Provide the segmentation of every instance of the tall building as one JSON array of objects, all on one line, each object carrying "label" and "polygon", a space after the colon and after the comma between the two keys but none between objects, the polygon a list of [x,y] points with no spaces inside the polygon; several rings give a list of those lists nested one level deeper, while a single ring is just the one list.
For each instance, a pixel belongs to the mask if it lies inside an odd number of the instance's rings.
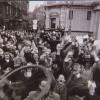
[{"label": "tall building", "polygon": [[27,27],[28,19],[27,21],[28,17],[27,19],[29,5],[29,1],[0,1],[0,27],[1,29],[4,25],[6,29],[26,29]]},{"label": "tall building", "polygon": [[70,26],[71,26],[71,31],[73,36],[80,35],[84,35],[88,34],[95,35],[93,36],[100,39],[100,1],[56,1],[55,3],[51,1],[50,3],[50,1],[48,2],[47,0],[45,8],[46,12],[46,19],[45,23],[46,29],[57,29],[57,28],[66,30],[67,31],[68,31]]},{"label": "tall building", "polygon": [[37,20],[37,29],[41,29],[45,28],[45,12],[44,5],[40,5],[39,7],[35,7],[34,11],[33,12],[33,18],[31,19],[36,20]]}]

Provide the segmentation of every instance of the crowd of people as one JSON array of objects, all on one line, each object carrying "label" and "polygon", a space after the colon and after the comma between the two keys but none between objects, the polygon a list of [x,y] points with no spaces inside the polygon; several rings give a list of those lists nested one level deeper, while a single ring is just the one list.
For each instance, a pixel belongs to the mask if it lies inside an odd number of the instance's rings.
[{"label": "crowd of people", "polygon": [[[33,64],[45,66],[43,67],[51,72],[52,76],[52,82],[48,92],[45,92],[45,95],[41,96],[41,98],[38,98],[39,94],[48,86],[48,84],[47,80],[42,77],[43,73],[40,72],[39,69],[33,70],[30,68],[24,71],[21,71],[24,77],[28,79],[27,82],[28,86],[26,90],[24,88],[21,92],[21,90],[13,90],[9,93],[13,96],[9,97],[8,95],[10,94],[5,95],[5,88],[1,89],[0,92],[0,100],[100,100],[100,77],[99,79],[100,72],[99,55],[100,57],[99,51],[100,53],[99,49],[97,50],[95,43],[96,40],[90,35],[84,36],[85,37],[80,36],[72,37],[70,31],[68,32],[65,31],[64,33],[58,32],[52,31],[54,32],[49,32],[41,31],[40,33],[28,32],[20,30],[14,31],[4,30],[0,30],[0,78],[1,78],[5,75],[13,70],[23,66],[26,65],[31,65]],[[36,80],[37,80],[34,75],[34,71],[37,71],[38,76],[41,77],[41,82],[39,82],[38,87],[37,85],[37,81],[35,82],[35,86],[34,85],[32,80]],[[16,76],[16,73],[12,80],[15,82],[17,78],[22,78],[20,77],[22,76],[18,77],[18,72]],[[30,80],[30,79],[33,75],[34,77],[31,81]],[[31,87],[37,87],[39,88],[33,88]],[[8,84],[11,84],[11,80],[10,83]]]}]

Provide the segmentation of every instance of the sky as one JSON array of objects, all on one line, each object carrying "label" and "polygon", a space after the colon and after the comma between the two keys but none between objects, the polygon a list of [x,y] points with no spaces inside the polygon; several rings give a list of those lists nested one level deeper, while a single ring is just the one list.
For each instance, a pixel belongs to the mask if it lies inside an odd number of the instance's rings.
[{"label": "sky", "polygon": [[41,6],[39,5],[44,4],[44,1],[29,1],[29,12],[32,12],[36,6]]}]

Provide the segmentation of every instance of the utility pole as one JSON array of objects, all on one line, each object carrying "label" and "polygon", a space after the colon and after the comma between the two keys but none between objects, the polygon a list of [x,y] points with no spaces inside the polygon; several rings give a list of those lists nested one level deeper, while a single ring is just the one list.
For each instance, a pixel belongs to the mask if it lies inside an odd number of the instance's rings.
[{"label": "utility pole", "polygon": [[71,10],[70,15],[70,19],[69,28],[69,32],[71,35],[71,31],[72,27],[71,28],[72,24],[72,20],[73,14],[72,8],[73,10],[73,1],[70,1],[70,10],[71,8],[70,12]]},{"label": "utility pole", "polygon": [[61,8],[60,6],[60,11],[59,22],[59,30],[61,27]]}]

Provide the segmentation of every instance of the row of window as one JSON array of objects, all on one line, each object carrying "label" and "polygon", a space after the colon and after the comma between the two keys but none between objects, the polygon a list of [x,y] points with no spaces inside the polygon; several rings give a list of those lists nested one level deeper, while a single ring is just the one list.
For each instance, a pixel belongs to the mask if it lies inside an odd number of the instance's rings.
[{"label": "row of window", "polygon": [[17,9],[12,8],[14,7],[9,6],[5,5],[7,6],[1,5],[0,6],[0,14],[6,14],[4,15],[14,16],[16,14],[17,10]]},{"label": "row of window", "polygon": [[[56,18],[51,18],[51,28],[55,28],[56,26]],[[69,13],[69,19],[73,19],[73,10],[70,10]],[[87,20],[91,20],[91,11],[88,11],[87,14]]]},{"label": "row of window", "polygon": [[4,15],[7,16],[5,15],[12,17],[22,17],[22,15],[26,15],[26,12],[24,11],[22,11],[13,7],[14,6],[1,5],[0,6],[0,14]]},{"label": "row of window", "polygon": [[[73,19],[73,10],[70,10],[69,13],[69,19]],[[87,20],[91,20],[91,11],[88,11],[87,14]]]}]

